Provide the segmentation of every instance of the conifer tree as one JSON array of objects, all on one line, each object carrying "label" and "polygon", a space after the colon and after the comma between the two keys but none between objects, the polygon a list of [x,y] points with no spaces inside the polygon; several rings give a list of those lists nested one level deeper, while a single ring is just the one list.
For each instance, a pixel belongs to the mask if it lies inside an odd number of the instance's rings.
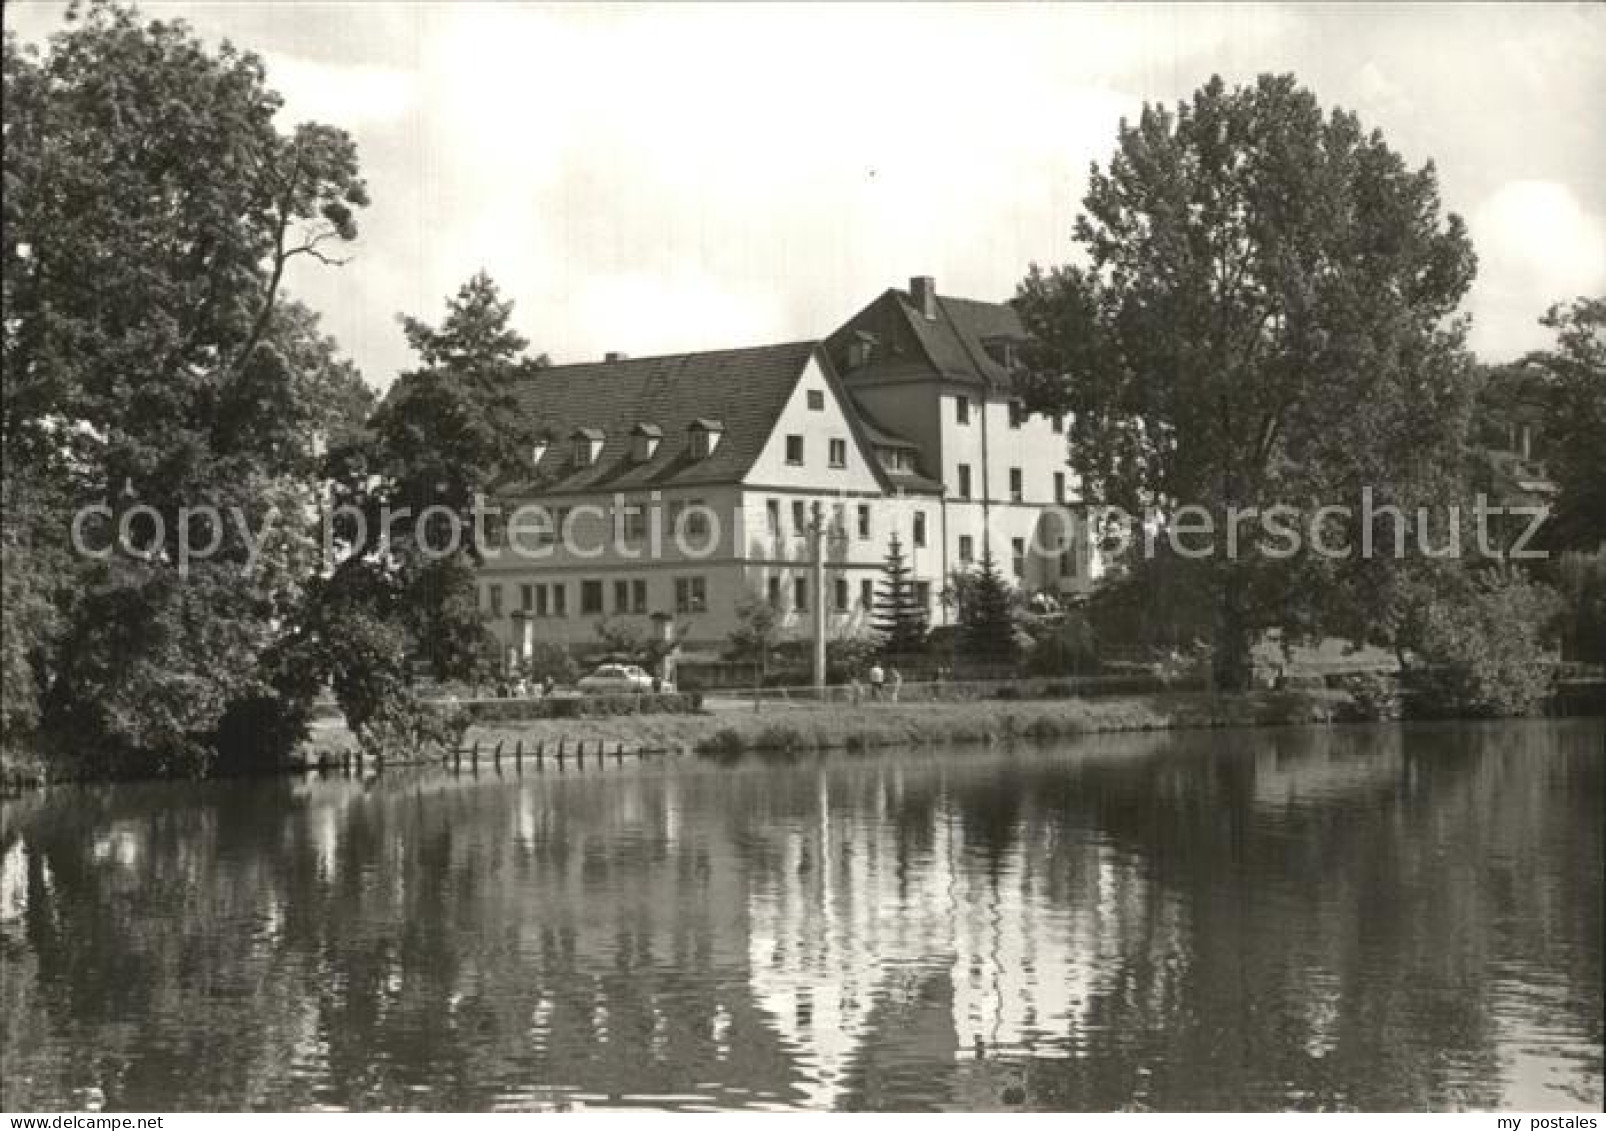
[{"label": "conifer tree", "polygon": [[977,569],[965,578],[960,609],[961,640],[965,653],[993,660],[1013,660],[1018,652],[1012,608],[1013,600],[1010,586],[999,570],[991,549],[986,549]]},{"label": "conifer tree", "polygon": [[873,628],[880,635],[883,652],[893,655],[906,655],[918,652],[924,646],[927,630],[927,611],[918,604],[912,573],[899,539],[895,532],[891,538],[875,600]]}]

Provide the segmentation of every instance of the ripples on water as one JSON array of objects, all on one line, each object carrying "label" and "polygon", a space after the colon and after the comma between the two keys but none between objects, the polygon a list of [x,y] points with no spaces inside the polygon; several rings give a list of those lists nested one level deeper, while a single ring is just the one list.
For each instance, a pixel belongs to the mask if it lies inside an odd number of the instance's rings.
[{"label": "ripples on water", "polygon": [[1027,749],[835,758],[795,765],[679,763],[456,780],[434,774],[60,790],[7,805],[0,843],[0,958],[4,958],[3,1107],[13,1110],[90,1106],[144,1110],[220,1108],[557,1110],[577,1107],[942,1109],[1599,1108],[1601,1103],[1603,723],[1574,720],[1489,726],[1200,733]]}]

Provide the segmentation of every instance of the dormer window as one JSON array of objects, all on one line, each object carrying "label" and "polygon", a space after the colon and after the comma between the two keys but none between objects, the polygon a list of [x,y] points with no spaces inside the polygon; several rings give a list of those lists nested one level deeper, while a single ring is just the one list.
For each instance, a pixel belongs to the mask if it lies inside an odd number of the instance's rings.
[{"label": "dormer window", "polygon": [[654,457],[662,438],[662,431],[658,426],[648,423],[641,423],[634,428],[632,434],[632,458],[634,462],[645,463]]},{"label": "dormer window", "polygon": [[549,440],[544,436],[535,439],[532,445],[531,452],[531,462],[532,466],[538,465],[546,455],[549,447]]},{"label": "dormer window", "polygon": [[689,428],[689,448],[692,459],[706,459],[717,447],[723,434],[723,424],[719,421],[705,418],[701,418],[693,421]]},{"label": "dormer window", "polygon": [[573,462],[576,467],[587,467],[593,465],[600,456],[605,440],[605,433],[599,428],[579,428],[572,434],[573,450]]},{"label": "dormer window", "polygon": [[872,359],[876,342],[875,336],[862,330],[856,331],[847,348],[846,359],[846,369],[851,371],[868,365]]}]

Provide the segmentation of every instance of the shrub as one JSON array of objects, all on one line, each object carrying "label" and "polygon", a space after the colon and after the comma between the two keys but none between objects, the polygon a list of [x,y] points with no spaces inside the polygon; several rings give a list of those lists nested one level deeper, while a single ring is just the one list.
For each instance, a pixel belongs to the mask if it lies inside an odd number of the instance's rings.
[{"label": "shrub", "polygon": [[1407,672],[1412,708],[1424,714],[1493,717],[1531,713],[1550,690],[1555,669],[1544,651],[1545,632],[1553,622],[1559,605],[1553,591],[1514,572],[1473,578],[1469,594],[1458,600],[1442,598],[1430,602],[1421,615],[1414,644],[1423,666]]},{"label": "shrub", "polygon": [[1349,693],[1350,700],[1343,710],[1344,717],[1366,721],[1380,721],[1398,719],[1404,713],[1398,680],[1389,674],[1376,672],[1348,674],[1342,677],[1341,688]]}]

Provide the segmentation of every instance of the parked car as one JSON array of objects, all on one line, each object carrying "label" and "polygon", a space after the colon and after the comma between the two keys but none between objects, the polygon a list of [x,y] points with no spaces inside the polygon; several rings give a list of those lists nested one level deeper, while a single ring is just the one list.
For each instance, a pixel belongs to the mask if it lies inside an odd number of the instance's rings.
[{"label": "parked car", "polygon": [[[577,684],[580,691],[587,694],[623,694],[646,693],[654,691],[654,677],[637,665],[608,663],[599,666],[590,674],[580,679]],[[658,690],[664,692],[673,691],[673,686],[660,680]]]}]

